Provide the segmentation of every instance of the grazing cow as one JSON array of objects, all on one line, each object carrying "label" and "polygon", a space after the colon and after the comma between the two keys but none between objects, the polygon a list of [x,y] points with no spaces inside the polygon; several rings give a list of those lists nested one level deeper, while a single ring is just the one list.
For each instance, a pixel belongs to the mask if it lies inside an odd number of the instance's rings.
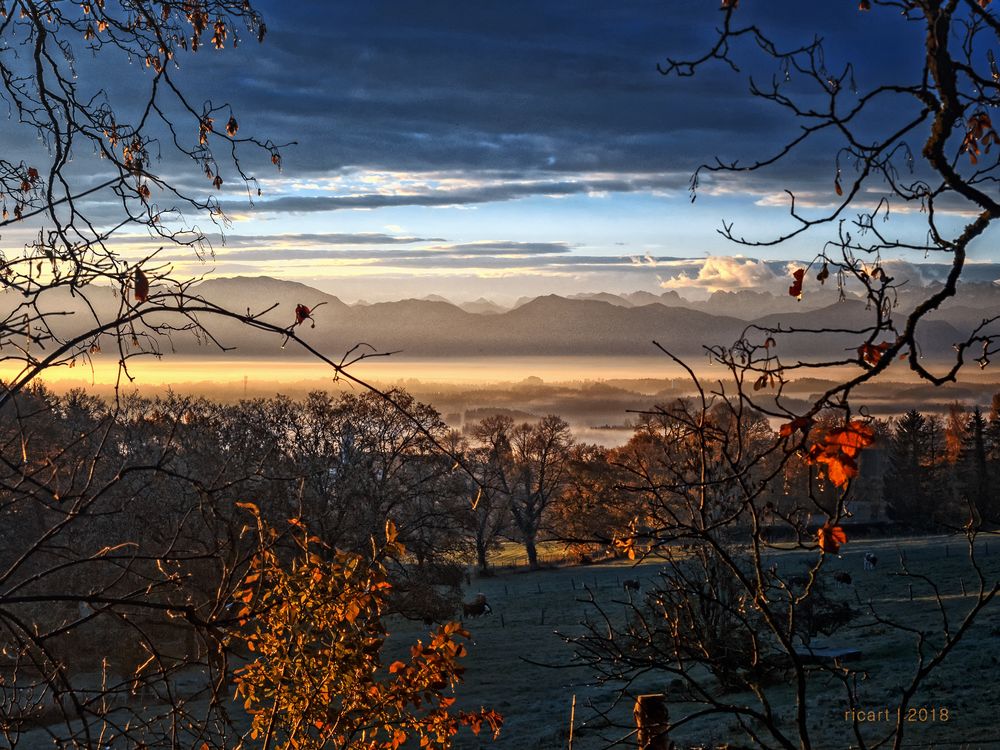
[{"label": "grazing cow", "polygon": [[639,592],[640,588],[640,582],[635,579],[627,579],[623,581],[623,590],[627,593],[635,592]]},{"label": "grazing cow", "polygon": [[844,586],[848,586],[852,584],[852,578],[849,573],[843,571],[839,571],[834,573],[834,579],[839,585]]},{"label": "grazing cow", "polygon": [[470,602],[462,602],[463,617],[478,617],[487,614],[492,614],[492,610],[484,594],[478,593],[474,599]]},{"label": "grazing cow", "polygon": [[871,552],[866,552],[864,556],[864,569],[870,571],[875,570],[877,566],[878,560],[877,556]]}]

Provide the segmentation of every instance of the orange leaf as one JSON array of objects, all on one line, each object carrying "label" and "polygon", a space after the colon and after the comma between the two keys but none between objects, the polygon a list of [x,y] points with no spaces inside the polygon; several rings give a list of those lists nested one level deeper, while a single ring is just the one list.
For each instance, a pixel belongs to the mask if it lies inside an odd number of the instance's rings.
[{"label": "orange leaf", "polygon": [[797,417],[790,422],[782,425],[779,430],[779,436],[783,438],[791,436],[795,430],[801,430],[807,433],[813,422],[812,418],[807,417]]},{"label": "orange leaf", "polygon": [[827,476],[837,487],[843,487],[851,479],[857,476],[858,470],[856,462],[850,457],[842,454],[836,454],[824,453],[819,456],[817,460],[825,465],[827,469]]},{"label": "orange leaf", "polygon": [[868,447],[874,442],[874,433],[870,425],[858,420],[854,420],[848,426],[830,431],[824,440],[828,446],[835,446],[839,451],[852,458],[858,454],[861,449]]},{"label": "orange leaf", "polygon": [[860,359],[865,363],[874,366],[879,363],[883,355],[892,345],[890,342],[883,342],[876,345],[865,343],[858,347],[858,354]]},{"label": "orange leaf", "polygon": [[807,459],[811,464],[821,463],[825,465],[828,478],[838,487],[843,487],[858,474],[858,465],[854,458],[863,450],[874,442],[874,433],[869,424],[859,420],[854,420],[844,427],[832,430],[824,436],[821,442],[813,445],[809,450]]},{"label": "orange leaf", "polygon": [[819,547],[825,552],[833,554],[837,553],[841,545],[847,542],[847,537],[841,526],[832,526],[828,522],[819,528],[817,532]]}]

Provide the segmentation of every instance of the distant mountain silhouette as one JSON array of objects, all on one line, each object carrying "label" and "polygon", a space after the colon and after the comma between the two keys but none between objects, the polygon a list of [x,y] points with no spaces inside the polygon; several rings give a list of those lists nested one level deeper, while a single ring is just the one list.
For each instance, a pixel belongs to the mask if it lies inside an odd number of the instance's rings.
[{"label": "distant mountain silhouette", "polygon": [[458,306],[467,312],[478,314],[493,314],[505,312],[506,308],[490,300],[482,298],[469,302],[462,303]]},{"label": "distant mountain silhouette", "polygon": [[[333,357],[362,342],[379,351],[398,351],[415,358],[555,355],[604,356],[657,355],[653,340],[680,356],[702,355],[704,344],[731,345],[748,326],[793,328],[825,332],[779,336],[775,353],[786,361],[796,357],[830,356],[853,360],[864,336],[853,332],[871,325],[872,313],[857,298],[829,304],[837,296],[834,290],[815,291],[801,301],[750,290],[714,293],[707,301],[687,302],[672,290],[660,295],[644,292],[622,295],[594,293],[575,299],[552,295],[524,299],[509,311],[484,298],[459,306],[440,298],[348,305],[335,296],[300,283],[264,277],[239,277],[210,279],[190,288],[192,294],[242,315],[249,313],[281,329],[293,325],[299,303],[314,309],[313,320],[295,328],[305,341]],[[971,306],[962,298],[935,311],[917,330],[923,356],[943,356],[985,317],[1000,314],[1000,290],[990,284],[970,285]],[[63,337],[114,318],[123,302],[110,286],[85,289],[88,303],[64,286],[44,292],[39,303],[43,310],[65,313],[54,323]],[[246,356],[277,355],[282,338],[253,330],[239,320],[203,315],[198,316],[217,342]],[[183,330],[161,340],[161,349],[186,354],[216,354],[219,350]],[[0,313],[13,311],[24,299],[9,291],[0,294]],[[917,293],[905,291],[900,295],[899,307],[905,311]],[[161,314],[150,318],[162,322],[179,322]]]}]

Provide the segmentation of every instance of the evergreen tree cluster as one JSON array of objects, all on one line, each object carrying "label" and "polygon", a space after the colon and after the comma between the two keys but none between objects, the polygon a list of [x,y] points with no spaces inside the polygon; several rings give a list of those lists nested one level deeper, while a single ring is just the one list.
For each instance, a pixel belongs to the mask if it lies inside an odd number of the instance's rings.
[{"label": "evergreen tree cluster", "polygon": [[917,529],[988,527],[1000,526],[1000,393],[994,395],[988,414],[979,405],[969,408],[957,402],[950,405],[945,416],[927,415],[913,409],[890,421],[887,443],[887,467],[883,484],[883,497],[889,517],[895,521]]}]

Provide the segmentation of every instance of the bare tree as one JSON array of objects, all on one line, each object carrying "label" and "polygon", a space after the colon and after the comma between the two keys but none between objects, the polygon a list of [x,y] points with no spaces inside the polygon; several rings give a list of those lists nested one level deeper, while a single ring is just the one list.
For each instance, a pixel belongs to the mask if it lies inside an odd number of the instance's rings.
[{"label": "bare tree", "polygon": [[469,506],[468,517],[472,530],[477,566],[480,573],[488,572],[488,554],[502,533],[510,525],[511,479],[513,455],[510,441],[514,425],[513,419],[505,415],[492,415],[472,427],[471,435],[477,444],[469,453],[469,463],[476,481],[469,487],[473,498]]},{"label": "bare tree", "polygon": [[[109,359],[124,383],[133,357],[160,355],[186,337],[224,351],[228,344],[214,332],[219,322],[237,323],[299,346],[349,380],[348,364],[367,355],[357,348],[335,362],[300,340],[300,327],[311,325],[315,307],[306,299],[276,324],[264,299],[256,309],[229,310],[194,293],[193,280],[176,274],[161,249],[206,258],[213,252],[199,224],[226,230],[227,220],[219,196],[259,197],[255,168],[280,169],[282,144],[248,135],[231,105],[210,99],[177,70],[266,34],[263,19],[248,0],[93,0],[76,4],[41,0],[0,1],[0,93],[10,112],[9,135],[20,150],[0,158],[0,225],[6,242],[0,258],[0,362],[13,374],[0,390],[0,631],[0,729],[5,747],[108,747],[232,747],[244,740],[245,728],[230,712],[231,659],[247,618],[233,616],[233,594],[244,586],[256,543],[241,532],[246,522],[238,503],[256,500],[267,506],[265,520],[295,518],[298,497],[288,489],[301,465],[288,439],[295,411],[287,402],[243,403],[233,414],[205,401],[119,397],[109,406],[76,395],[62,400],[35,384],[52,367],[90,366]],[[416,415],[402,420],[422,439],[435,438]],[[403,407],[392,394],[380,394],[386,409]],[[203,179],[204,190],[184,177],[188,169]],[[390,465],[379,476],[389,482]]]},{"label": "bare tree", "polygon": [[[761,53],[773,76],[751,79],[751,95],[784,111],[800,126],[793,137],[753,162],[717,160],[698,169],[692,181],[692,197],[704,185],[767,170],[802,153],[829,155],[830,196],[808,207],[788,190],[791,228],[774,236],[749,239],[725,221],[720,233],[744,248],[764,247],[829,230],[822,252],[789,277],[789,295],[807,296],[829,280],[846,297],[860,290],[866,313],[830,327],[806,329],[785,325],[750,325],[735,343],[704,348],[727,372],[716,384],[702,383],[690,369],[696,398],[657,409],[651,418],[663,424],[619,456],[645,509],[620,535],[617,544],[635,557],[652,556],[664,563],[659,583],[641,603],[632,603],[624,622],[595,600],[600,616],[583,635],[569,637],[579,657],[628,694],[635,681],[652,672],[671,677],[669,732],[693,740],[748,738],[755,747],[826,747],[820,701],[838,700],[853,747],[902,747],[917,729],[906,718],[935,675],[946,680],[957,648],[996,602],[1000,581],[976,550],[977,536],[992,532],[968,492],[963,531],[973,585],[959,605],[950,601],[934,579],[901,560],[898,575],[930,596],[921,621],[831,593],[828,584],[839,565],[850,489],[881,427],[865,416],[856,388],[881,376],[900,359],[915,375],[938,386],[954,381],[971,358],[986,369],[997,352],[997,320],[987,319],[962,334],[948,353],[926,351],[920,339],[932,312],[958,293],[969,253],[1000,214],[993,190],[1000,166],[991,114],[1000,97],[1000,77],[994,55],[1000,24],[992,3],[978,0],[869,0],[840,12],[866,14],[888,45],[920,28],[924,54],[896,80],[864,88],[865,70],[846,59],[837,63],[819,35],[802,46],[787,49],[756,22],[754,4],[723,0],[718,35],[704,55],[666,60],[662,73],[687,78],[718,62],[736,72],[738,51],[749,48]],[[858,668],[835,655],[813,653],[812,637],[848,626],[891,634],[892,647],[913,655],[905,672]],[[943,283],[914,292],[893,276],[889,261],[907,252],[925,253],[949,265]],[[796,375],[832,372],[835,383],[804,406],[786,396],[786,383]],[[863,710],[877,692],[899,710],[880,724],[864,724]],[[927,224],[916,235],[895,218],[901,208],[919,211]],[[785,481],[793,461],[808,471],[789,495]],[[708,725],[724,717],[728,730],[721,736]]]}]

